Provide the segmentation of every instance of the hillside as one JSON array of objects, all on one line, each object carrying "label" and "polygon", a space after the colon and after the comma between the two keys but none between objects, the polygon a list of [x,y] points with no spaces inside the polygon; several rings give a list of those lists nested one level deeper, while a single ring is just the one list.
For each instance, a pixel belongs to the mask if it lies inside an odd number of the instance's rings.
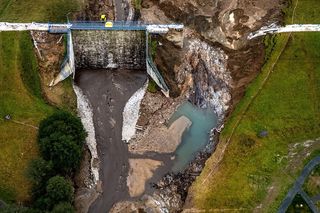
[{"label": "hillside", "polygon": [[[30,196],[29,191],[30,185],[25,176],[25,170],[29,161],[39,154],[36,143],[37,131],[37,127],[40,121],[54,111],[54,108],[45,103],[42,97],[37,62],[33,49],[31,38],[28,32],[14,33],[1,32],[0,37],[0,119],[0,199],[8,202],[15,201],[21,202],[28,200]],[[6,0],[0,1],[0,21],[24,22],[37,21],[41,22],[66,20],[66,14],[79,9],[80,1],[76,0],[71,1],[67,0],[51,0],[45,1],[37,0],[33,1],[25,0],[18,1]],[[10,121],[4,120],[4,115],[11,114],[12,120]]]},{"label": "hillside", "polygon": [[[238,105],[228,121],[220,137],[220,144],[215,153],[207,163],[205,169],[192,188],[190,198],[197,209],[241,209],[245,211],[275,212],[280,203],[302,168],[304,160],[310,153],[320,148],[314,139],[319,138],[320,126],[320,107],[319,103],[320,83],[319,50],[320,46],[320,33],[295,33],[268,37],[264,40],[268,53],[262,72],[246,91],[246,95]],[[314,0],[307,0],[302,2],[294,1],[286,11],[285,23],[320,23],[320,17],[316,15],[320,12],[320,8],[318,2]],[[264,130],[268,131],[268,136],[264,138],[258,137],[259,133]],[[222,155],[222,149],[228,145],[221,162],[216,164]]]}]

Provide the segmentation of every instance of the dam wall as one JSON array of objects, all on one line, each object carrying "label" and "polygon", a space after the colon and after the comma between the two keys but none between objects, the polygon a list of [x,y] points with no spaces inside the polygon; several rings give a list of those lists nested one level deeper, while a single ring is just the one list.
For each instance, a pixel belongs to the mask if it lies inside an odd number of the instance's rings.
[{"label": "dam wall", "polygon": [[92,30],[88,31],[82,30],[74,30],[72,33],[75,59],[75,65],[76,69],[85,68],[125,69],[132,70],[146,70],[146,36],[145,31],[112,31]]}]

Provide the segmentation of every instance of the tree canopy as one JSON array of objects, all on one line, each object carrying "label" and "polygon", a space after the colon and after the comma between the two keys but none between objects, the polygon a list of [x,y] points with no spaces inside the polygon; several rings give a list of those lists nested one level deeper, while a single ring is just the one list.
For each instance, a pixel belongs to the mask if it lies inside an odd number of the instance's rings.
[{"label": "tree canopy", "polygon": [[80,163],[81,159],[84,141],[85,141],[86,133],[80,119],[67,112],[59,112],[61,111],[55,113],[51,116],[41,122],[39,130],[39,135],[38,140],[41,153],[45,160],[52,161],[54,167],[57,171],[69,173],[78,167]]},{"label": "tree canopy", "polygon": [[49,200],[49,204],[54,205],[61,202],[67,202],[71,203],[73,199],[73,188],[70,182],[63,177],[59,176],[55,176],[51,178],[50,178],[47,185],[46,189],[47,193],[47,196]]}]

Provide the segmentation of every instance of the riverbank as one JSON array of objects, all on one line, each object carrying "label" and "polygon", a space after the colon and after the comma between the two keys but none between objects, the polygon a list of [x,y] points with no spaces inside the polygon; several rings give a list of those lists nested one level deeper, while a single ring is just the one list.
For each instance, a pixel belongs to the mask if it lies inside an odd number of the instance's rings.
[{"label": "riverbank", "polygon": [[[289,156],[292,145],[301,143],[305,140],[319,137],[319,86],[319,64],[317,59],[319,44],[319,33],[301,33],[296,34],[273,36],[266,41],[272,51],[260,75],[249,87],[244,98],[237,106],[221,134],[219,148],[207,163],[204,171],[193,186],[190,196],[191,202],[186,208],[193,207],[197,209],[237,209],[242,208],[246,211],[275,212],[288,188],[294,182],[292,177],[296,177],[302,167],[292,164],[293,159]],[[314,23],[320,20],[311,14],[317,14],[320,7],[315,7],[316,1],[309,0],[302,3],[295,1],[286,12],[285,23]],[[267,130],[268,135],[265,139],[258,137],[260,131]],[[302,161],[305,156],[297,154],[302,151],[297,149],[296,157]],[[204,184],[208,186],[204,191],[203,187]]]}]

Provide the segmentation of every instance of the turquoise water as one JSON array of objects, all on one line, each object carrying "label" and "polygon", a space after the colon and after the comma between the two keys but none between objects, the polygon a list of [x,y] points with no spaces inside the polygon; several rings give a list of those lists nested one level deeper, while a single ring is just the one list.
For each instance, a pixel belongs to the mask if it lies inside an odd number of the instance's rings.
[{"label": "turquoise water", "polygon": [[176,172],[183,170],[188,164],[195,156],[197,152],[204,148],[207,143],[209,139],[209,133],[211,129],[217,126],[217,122],[218,118],[216,114],[214,113],[212,109],[201,109],[192,105],[191,103],[187,102],[181,105],[169,120],[169,124],[170,124],[180,117],[185,116],[191,120],[192,124],[190,128],[184,132],[182,137],[182,141],[180,145],[176,151],[176,158],[173,167],[173,171]]}]

